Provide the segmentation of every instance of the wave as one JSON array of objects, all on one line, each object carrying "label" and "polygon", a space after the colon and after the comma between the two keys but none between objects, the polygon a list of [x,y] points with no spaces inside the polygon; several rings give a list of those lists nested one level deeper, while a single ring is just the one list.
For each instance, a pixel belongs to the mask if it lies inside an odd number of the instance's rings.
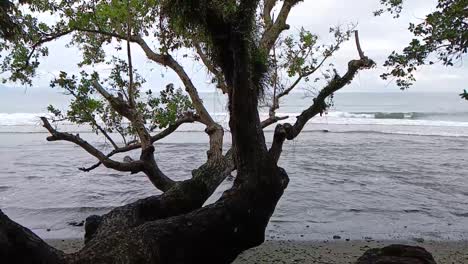
[{"label": "wave", "polygon": [[331,117],[354,118],[360,118],[383,119],[399,119],[422,120],[437,120],[442,121],[461,120],[465,120],[465,122],[468,122],[468,112],[343,112],[337,111],[326,114]]},{"label": "wave", "polygon": [[393,135],[397,135],[420,136],[424,136],[447,137],[468,138],[468,134],[464,133],[441,132],[437,131],[387,131],[365,130],[356,130],[336,131],[325,129],[319,129],[321,130],[313,129],[305,129],[301,132],[308,133],[332,133],[343,134],[374,134]]},{"label": "wave", "polygon": [[0,113],[0,125],[3,126],[11,126],[32,125],[37,125],[40,123],[40,119],[38,119],[42,116],[46,116],[49,114],[41,113]]},{"label": "wave", "polygon": [[[309,121],[312,124],[326,124],[349,125],[382,125],[419,126],[468,127],[468,112],[441,113],[433,112],[354,112],[332,111],[316,117]],[[48,116],[48,114],[42,113],[0,113],[0,133],[5,132],[13,132],[31,133],[44,132],[39,118],[42,116]],[[227,127],[229,117],[227,113],[223,112],[216,112],[211,114],[216,121]],[[278,113],[277,116],[288,116],[289,118],[283,122],[295,122],[296,118],[301,113]],[[195,130],[196,124],[185,125],[184,131]],[[81,126],[77,129],[84,132],[88,130],[86,126]],[[260,113],[262,119],[268,118],[268,113]],[[69,123],[64,125],[73,125]]]},{"label": "wave", "polygon": [[6,207],[1,209],[7,211],[12,211],[18,213],[26,213],[30,214],[41,213],[47,213],[51,214],[56,213],[69,213],[73,212],[88,213],[108,211],[109,211],[116,207],[112,207],[110,206],[100,207],[88,207],[79,206],[75,207],[51,207],[39,208],[17,207]]}]

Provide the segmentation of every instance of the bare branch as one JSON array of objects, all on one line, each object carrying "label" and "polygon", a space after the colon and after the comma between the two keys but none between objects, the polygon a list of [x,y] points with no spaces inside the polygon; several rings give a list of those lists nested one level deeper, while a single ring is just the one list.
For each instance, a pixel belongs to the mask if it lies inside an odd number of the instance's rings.
[{"label": "bare branch", "polygon": [[294,89],[295,89],[298,84],[305,78],[313,74],[319,69],[321,68],[321,67],[328,58],[330,58],[334,51],[333,51],[329,53],[329,55],[324,56],[324,57],[320,63],[315,67],[309,71],[305,73],[300,74],[298,78],[292,83],[290,87],[286,88],[285,90],[278,94],[278,99],[287,95]]},{"label": "bare branch", "polygon": [[44,127],[48,130],[51,135],[46,139],[49,141],[55,141],[62,140],[72,142],[81,147],[90,154],[98,159],[105,167],[114,169],[120,171],[125,171],[133,173],[137,173],[143,171],[143,162],[139,161],[135,161],[127,163],[123,163],[112,160],[86,141],[82,139],[79,135],[74,135],[69,133],[63,132],[59,132],[51,126],[49,122],[46,117],[41,117],[42,122]]},{"label": "bare branch", "polygon": [[290,117],[288,116],[280,116],[280,117],[273,115],[275,116],[271,116],[261,122],[261,127],[264,128],[265,128],[279,121],[288,119]]},{"label": "bare branch", "polygon": [[[157,134],[151,137],[151,143],[158,141],[166,137],[175,131],[181,125],[185,123],[192,123],[197,121],[199,117],[191,113],[186,113],[183,117],[179,118],[175,123],[170,125],[165,129],[161,131]],[[134,150],[141,148],[141,144],[137,141],[126,146],[115,149],[105,156],[109,158],[116,154],[128,152]],[[103,163],[99,162],[87,168],[79,168],[83,171],[88,172],[100,166]]]},{"label": "bare branch", "polygon": [[358,31],[356,29],[355,34],[355,39],[356,45],[360,59],[364,59],[365,57],[365,56],[362,50],[360,43]]},{"label": "bare branch", "polygon": [[74,31],[70,30],[66,30],[68,31],[60,32],[55,34],[51,34],[44,38],[38,41],[31,46],[31,50],[28,55],[23,66],[16,70],[18,72],[20,72],[24,70],[30,65],[30,61],[35,52],[37,48],[46,43],[57,39],[61,37],[69,34]]},{"label": "bare branch", "polygon": [[129,78],[128,95],[129,99],[130,107],[134,108],[136,104],[135,101],[135,97],[134,99],[135,94],[133,80],[133,70],[132,57],[130,44],[131,38],[131,18],[130,20],[131,14],[129,5],[129,1],[127,1],[127,37],[127,46],[128,66],[128,72]]}]

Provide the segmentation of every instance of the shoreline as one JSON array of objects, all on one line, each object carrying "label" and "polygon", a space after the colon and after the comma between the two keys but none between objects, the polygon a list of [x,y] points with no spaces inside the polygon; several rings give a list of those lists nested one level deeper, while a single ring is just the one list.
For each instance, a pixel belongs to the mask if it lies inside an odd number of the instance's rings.
[{"label": "shoreline", "polygon": [[[432,254],[438,264],[447,264],[458,263],[456,264],[468,263],[468,241],[427,241],[423,242],[390,240],[380,241],[372,241],[356,240],[346,241],[342,240],[320,241],[303,241],[281,240],[268,240],[258,247],[250,249],[244,252],[233,262],[234,264],[275,263],[307,263],[336,264],[352,264],[366,251],[371,248],[379,248],[393,244],[403,244],[423,247]],[[83,246],[83,239],[47,239],[46,242],[55,247],[67,253],[72,253],[77,251]]]}]

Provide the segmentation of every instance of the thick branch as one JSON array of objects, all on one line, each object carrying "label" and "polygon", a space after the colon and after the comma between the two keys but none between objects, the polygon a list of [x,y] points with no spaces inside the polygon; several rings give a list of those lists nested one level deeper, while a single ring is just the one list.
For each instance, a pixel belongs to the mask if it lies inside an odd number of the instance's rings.
[{"label": "thick branch", "polygon": [[95,80],[94,85],[95,89],[106,99],[108,100],[114,110],[129,120],[136,131],[140,139],[140,146],[142,151],[140,159],[143,163],[143,171],[148,177],[155,187],[163,191],[165,191],[175,184],[175,182],[165,175],[158,167],[154,157],[154,146],[152,145],[151,136],[146,127],[142,115],[133,107],[129,105],[121,98],[117,98],[112,95]]},{"label": "thick branch", "polygon": [[274,22],[264,33],[260,41],[260,46],[264,48],[265,50],[270,51],[281,33],[285,30],[289,29],[290,27],[286,22],[292,7],[301,0],[285,0],[276,20]]},{"label": "thick branch", "polygon": [[266,30],[270,29],[273,24],[272,18],[271,16],[271,12],[277,1],[278,0],[264,0],[263,14],[263,18],[265,25]]},{"label": "thick branch", "polygon": [[288,134],[288,139],[293,139],[299,134],[306,122],[316,115],[323,112],[326,108],[325,101],[327,97],[334,93],[348,84],[352,81],[359,70],[372,67],[375,63],[373,61],[367,58],[357,60],[353,60],[348,63],[348,70],[343,77],[338,77],[331,81],[326,87],[322,89],[318,96],[314,99],[314,103],[311,107],[307,109],[298,116],[295,125],[294,123],[292,134]]},{"label": "thick branch", "polygon": [[140,156],[140,160],[144,162],[144,172],[155,187],[159,189],[164,192],[168,190],[176,184],[176,182],[172,180],[163,173],[158,167],[154,157],[154,151],[155,149],[153,145],[143,149]]}]

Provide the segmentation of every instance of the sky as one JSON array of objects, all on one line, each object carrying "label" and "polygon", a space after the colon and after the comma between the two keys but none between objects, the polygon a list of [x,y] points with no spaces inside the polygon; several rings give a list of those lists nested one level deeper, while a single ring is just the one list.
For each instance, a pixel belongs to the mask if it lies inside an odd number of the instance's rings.
[{"label": "sky", "polygon": [[[373,17],[373,12],[381,7],[378,0],[305,0],[294,8],[290,14],[288,22],[291,26],[290,32],[296,31],[303,27],[319,36],[319,41],[323,43],[330,43],[331,37],[328,29],[332,26],[356,23],[364,53],[377,62],[377,68],[370,70],[361,71],[355,80],[348,86],[344,88],[342,92],[400,92],[395,82],[381,80],[379,75],[386,70],[382,65],[388,55],[395,50],[400,51],[413,37],[407,29],[410,22],[418,23],[429,13],[435,9],[436,0],[407,0],[400,19],[395,19],[389,14],[378,17]],[[11,89],[2,89],[0,102],[6,99],[5,92],[19,94],[26,96],[38,93],[56,95],[57,91],[49,87],[50,80],[57,76],[60,71],[79,72],[77,64],[80,58],[80,52],[75,48],[65,48],[68,39],[64,38],[49,44],[50,55],[42,61],[36,78],[32,87],[27,87],[15,84],[7,84]],[[416,73],[417,83],[411,88],[411,92],[453,92],[460,93],[468,83],[468,66],[462,62],[450,68],[439,65],[423,68]],[[177,86],[182,86],[181,82],[170,69],[163,68],[148,60],[138,46],[133,46],[134,63],[140,72],[148,81],[146,86],[154,90],[159,90],[169,83],[173,83]],[[190,60],[182,59],[182,53],[174,56],[181,60],[185,69],[192,78],[196,86],[200,92],[210,92],[215,91],[215,87],[207,82],[208,77],[205,69],[199,64]],[[354,41],[348,41],[335,56],[332,61],[341,73],[345,71],[348,61],[358,57]],[[100,66],[94,69],[100,72],[108,72],[110,68],[106,66]]]}]

